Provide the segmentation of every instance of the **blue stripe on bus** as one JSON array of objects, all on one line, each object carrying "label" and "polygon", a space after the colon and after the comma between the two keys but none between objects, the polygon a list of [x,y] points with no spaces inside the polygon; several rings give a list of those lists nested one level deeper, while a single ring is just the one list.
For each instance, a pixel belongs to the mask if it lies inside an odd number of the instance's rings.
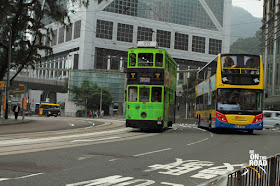
[{"label": "blue stripe on bus", "polygon": [[225,122],[219,121],[221,120],[216,119],[216,128],[224,128],[239,129],[263,129],[263,121],[257,123],[245,125],[240,125],[230,124]]}]

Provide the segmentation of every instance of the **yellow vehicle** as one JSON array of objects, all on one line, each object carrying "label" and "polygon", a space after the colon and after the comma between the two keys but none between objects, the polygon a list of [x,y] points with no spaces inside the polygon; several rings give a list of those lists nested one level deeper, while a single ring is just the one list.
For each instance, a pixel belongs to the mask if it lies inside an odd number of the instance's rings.
[{"label": "yellow vehicle", "polygon": [[61,111],[60,104],[48,103],[36,103],[35,112],[35,114],[39,115],[54,116],[56,117],[61,115]]},{"label": "yellow vehicle", "polygon": [[264,85],[263,72],[263,65],[261,56],[246,54],[219,54],[215,59],[207,64],[197,73],[198,77],[198,84],[195,88],[196,92],[195,94],[196,98],[195,103],[195,120],[199,128],[200,127],[209,127],[210,129],[219,128],[228,128],[233,129],[246,130],[250,133],[253,133],[253,130],[263,130],[263,89]]}]

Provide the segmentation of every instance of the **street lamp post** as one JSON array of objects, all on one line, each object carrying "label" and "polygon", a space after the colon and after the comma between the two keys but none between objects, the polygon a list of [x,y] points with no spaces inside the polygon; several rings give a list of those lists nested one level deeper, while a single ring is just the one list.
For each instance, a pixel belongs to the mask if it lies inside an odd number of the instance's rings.
[{"label": "street lamp post", "polygon": [[8,54],[8,65],[7,78],[6,93],[6,106],[5,119],[8,119],[8,112],[9,108],[8,105],[9,95],[10,79],[10,71],[11,57],[12,41],[12,32],[10,32],[9,35],[9,39]]}]

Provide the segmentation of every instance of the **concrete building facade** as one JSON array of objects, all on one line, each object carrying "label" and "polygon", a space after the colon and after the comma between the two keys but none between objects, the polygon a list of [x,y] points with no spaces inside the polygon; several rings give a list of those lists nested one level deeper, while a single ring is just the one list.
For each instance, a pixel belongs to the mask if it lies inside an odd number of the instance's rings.
[{"label": "concrete building facade", "polygon": [[[165,48],[176,61],[179,65],[179,70],[184,69],[196,69],[203,66],[214,58],[219,53],[229,53],[230,41],[231,7],[231,0],[136,0],[100,0],[90,1],[89,6],[85,7],[75,4],[70,3],[70,1],[65,0],[65,6],[69,11],[71,22],[65,26],[53,23],[49,20],[45,20],[54,31],[54,35],[51,43],[46,43],[52,46],[54,55],[50,57],[47,55],[30,75],[34,77],[56,79],[64,79],[68,78],[72,70],[88,71],[105,70],[112,71],[113,75],[117,71],[124,72],[127,62],[127,50],[132,47],[136,47],[138,41],[157,41],[160,48]],[[188,74],[178,74],[178,83],[184,84]],[[121,98],[116,96],[114,101],[124,100],[123,94]],[[123,88],[123,85],[118,88]]]},{"label": "concrete building facade", "polygon": [[264,64],[265,76],[264,95],[265,109],[269,109],[278,110],[280,109],[280,73],[279,75],[280,69],[280,13],[279,8],[280,0],[264,0],[263,12],[262,36],[262,52]]}]

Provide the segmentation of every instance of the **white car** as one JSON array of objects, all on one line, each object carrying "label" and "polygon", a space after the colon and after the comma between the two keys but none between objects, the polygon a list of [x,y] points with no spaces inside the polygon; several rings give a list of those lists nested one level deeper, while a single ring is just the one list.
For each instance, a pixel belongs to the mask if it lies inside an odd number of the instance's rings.
[{"label": "white car", "polygon": [[263,128],[267,128],[280,129],[280,111],[272,111],[264,110],[263,113],[264,114],[263,121]]}]

